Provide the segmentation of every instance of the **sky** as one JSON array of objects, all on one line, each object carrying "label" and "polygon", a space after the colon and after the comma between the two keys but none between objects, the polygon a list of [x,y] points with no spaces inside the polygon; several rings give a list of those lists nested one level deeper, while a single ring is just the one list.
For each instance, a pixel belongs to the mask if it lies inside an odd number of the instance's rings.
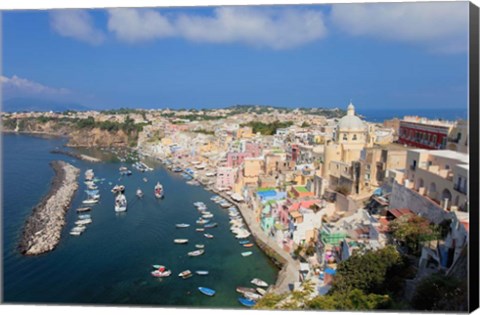
[{"label": "sky", "polygon": [[346,107],[350,101],[362,109],[410,108],[435,109],[468,107],[468,2],[434,2],[430,3],[397,3],[272,6],[244,6],[173,8],[148,8],[7,11],[2,13],[3,63],[1,77],[3,100],[20,97],[72,102],[99,109],[124,107],[141,108],[211,108],[242,104],[253,104],[298,107]]}]

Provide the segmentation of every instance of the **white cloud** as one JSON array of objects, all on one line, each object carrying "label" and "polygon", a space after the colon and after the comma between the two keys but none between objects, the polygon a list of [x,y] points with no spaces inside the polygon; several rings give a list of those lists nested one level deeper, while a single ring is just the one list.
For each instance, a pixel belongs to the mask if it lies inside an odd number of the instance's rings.
[{"label": "white cloud", "polygon": [[52,29],[59,34],[66,37],[70,37],[94,45],[100,44],[104,41],[105,37],[102,31],[96,29],[94,25],[93,19],[85,10],[58,10],[50,12],[50,24]]},{"label": "white cloud", "polygon": [[114,32],[118,39],[129,42],[137,42],[172,36],[175,31],[169,20],[156,11],[147,9],[113,9],[108,10],[109,14],[108,27],[109,31]]},{"label": "white cloud", "polygon": [[129,42],[134,42],[150,40],[174,36],[197,42],[224,43],[242,43],[254,46],[278,49],[285,49],[299,46],[323,38],[326,34],[323,14],[318,11],[299,9],[254,8],[238,7],[222,7],[214,10],[213,16],[208,16],[189,14],[171,15],[167,16],[153,10],[137,9],[119,9],[109,10],[109,19],[108,26],[109,30],[115,33],[118,39]]},{"label": "white cloud", "polygon": [[13,75],[11,78],[0,75],[0,81],[4,97],[29,96],[35,95],[36,96],[60,96],[69,94],[71,92],[67,89],[63,88],[55,88],[46,86],[36,82]]},{"label": "white cloud", "polygon": [[370,36],[393,41],[413,42],[425,46],[434,51],[451,52],[466,51],[468,44],[467,38],[468,34],[468,2],[436,2],[432,3],[385,3],[363,4],[333,4],[330,18],[334,25],[349,34]]}]

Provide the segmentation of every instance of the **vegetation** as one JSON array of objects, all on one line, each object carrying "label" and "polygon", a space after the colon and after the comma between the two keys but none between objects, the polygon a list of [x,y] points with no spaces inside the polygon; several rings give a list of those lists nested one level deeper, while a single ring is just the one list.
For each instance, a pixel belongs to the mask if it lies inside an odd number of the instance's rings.
[{"label": "vegetation", "polygon": [[265,123],[256,121],[254,122],[250,122],[246,124],[243,124],[240,126],[245,127],[243,126],[248,126],[252,128],[252,132],[255,133],[259,132],[263,135],[274,135],[279,128],[285,128],[289,127],[294,124],[293,123],[292,121],[286,121],[284,122],[276,121],[272,123]]},{"label": "vegetation", "polygon": [[389,223],[389,228],[394,238],[405,244],[409,252],[413,254],[419,254],[423,242],[439,239],[441,236],[441,229],[440,227],[429,223],[429,221],[417,215],[411,215],[409,216],[402,216]]},{"label": "vegetation", "polygon": [[304,121],[301,126],[301,128],[307,128],[311,126],[308,122]]},{"label": "vegetation", "polygon": [[197,130],[193,130],[193,132],[198,133],[209,135],[213,135],[214,133],[214,131],[211,131],[203,129],[195,129]]},{"label": "vegetation", "polygon": [[323,296],[319,296],[313,299],[306,304],[308,309],[325,310],[364,310],[387,309],[391,302],[389,295],[365,294],[362,290],[354,289],[353,290],[344,292],[336,292]]},{"label": "vegetation", "polygon": [[440,274],[434,274],[421,281],[416,290],[412,300],[412,304],[415,309],[423,311],[428,310],[437,311],[441,310],[456,311],[467,311],[468,299],[468,287],[466,281],[460,281],[453,277]]}]

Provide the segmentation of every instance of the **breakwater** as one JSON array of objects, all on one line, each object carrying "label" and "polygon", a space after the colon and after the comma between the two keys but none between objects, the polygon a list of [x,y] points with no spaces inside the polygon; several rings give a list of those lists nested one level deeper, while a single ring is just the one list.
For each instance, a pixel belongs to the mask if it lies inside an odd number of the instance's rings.
[{"label": "breakwater", "polygon": [[51,150],[50,152],[54,154],[61,154],[69,156],[82,160],[89,162],[101,162],[101,160],[97,158],[92,157],[84,154],[78,154],[76,153],[63,150],[59,150],[57,149],[55,150]]},{"label": "breakwater", "polygon": [[55,172],[55,175],[49,192],[33,210],[31,216],[27,219],[19,246],[20,252],[25,255],[38,255],[53,250],[59,242],[62,228],[65,224],[65,214],[78,187],[77,179],[79,174],[79,169],[63,161],[54,161],[50,163]]}]

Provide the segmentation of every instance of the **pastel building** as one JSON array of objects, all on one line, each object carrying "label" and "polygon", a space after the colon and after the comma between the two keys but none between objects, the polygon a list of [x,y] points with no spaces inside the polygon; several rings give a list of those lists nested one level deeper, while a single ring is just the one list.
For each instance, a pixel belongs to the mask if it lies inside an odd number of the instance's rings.
[{"label": "pastel building", "polygon": [[219,190],[224,190],[231,189],[233,188],[235,183],[237,170],[236,168],[228,167],[218,167],[217,170],[216,179],[216,183],[215,188]]}]

